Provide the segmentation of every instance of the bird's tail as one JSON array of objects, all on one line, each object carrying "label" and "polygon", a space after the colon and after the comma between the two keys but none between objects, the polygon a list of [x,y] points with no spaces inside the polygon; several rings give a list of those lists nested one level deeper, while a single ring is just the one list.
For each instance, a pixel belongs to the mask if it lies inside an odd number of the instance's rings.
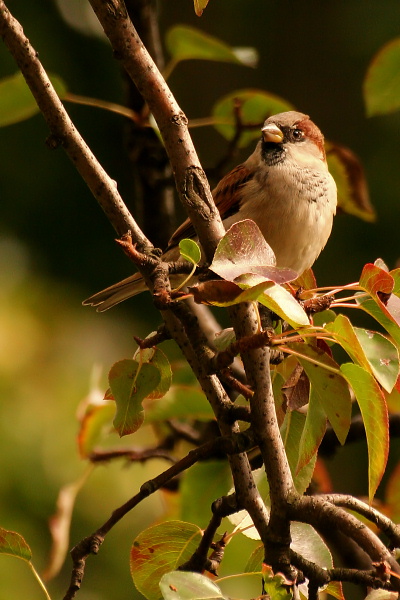
[{"label": "bird's tail", "polygon": [[82,305],[96,306],[98,312],[103,312],[119,303],[148,289],[143,279],[139,273],[137,273],[95,294],[83,301]]}]

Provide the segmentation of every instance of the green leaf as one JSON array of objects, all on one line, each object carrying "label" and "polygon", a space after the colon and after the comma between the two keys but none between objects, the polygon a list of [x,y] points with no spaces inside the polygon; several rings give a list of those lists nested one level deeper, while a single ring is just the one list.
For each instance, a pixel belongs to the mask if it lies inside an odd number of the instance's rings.
[{"label": "green leaf", "polygon": [[159,583],[162,595],[165,600],[193,600],[214,599],[216,600],[225,598],[217,585],[207,577],[199,573],[178,571],[174,571],[164,575]]},{"label": "green leaf", "polygon": [[167,395],[163,397],[162,402],[152,402],[146,408],[145,424],[164,421],[168,419],[180,419],[191,418],[203,421],[207,421],[214,418],[214,414],[209,403],[201,389],[192,385],[176,385],[171,387]]},{"label": "green leaf", "polygon": [[388,415],[385,399],[379,386],[371,374],[358,365],[347,363],[340,366],[340,369],[344,376],[351,386],[358,402],[365,428],[368,448],[368,464],[369,498],[371,503],[385,470],[389,448]]},{"label": "green leaf", "polygon": [[391,271],[390,270],[390,274],[393,278],[394,282],[394,287],[392,293],[398,296],[400,296],[400,268],[398,268]]},{"label": "green leaf", "polygon": [[390,392],[395,384],[399,373],[399,355],[396,346],[381,334],[363,329],[353,327],[349,319],[343,315],[338,315],[334,322],[327,325],[326,330],[330,332],[334,338],[344,349],[349,355],[352,360],[373,374],[385,389]]},{"label": "green leaf", "polygon": [[[40,112],[35,100],[22,74],[19,72],[14,75],[6,77],[0,80],[0,127],[14,124],[27,119]],[[62,98],[66,95],[67,91],[65,83],[56,74],[49,74],[49,78],[55,89],[58,95]]]},{"label": "green leaf", "polygon": [[17,557],[26,561],[30,563],[32,556],[31,549],[22,536],[16,532],[7,530],[3,528],[0,528],[0,554],[5,554]]},{"label": "green leaf", "polygon": [[251,55],[244,56],[240,50],[238,51],[219,39],[208,34],[196,28],[184,25],[176,25],[167,31],[166,40],[166,46],[175,63],[184,60],[196,59],[226,62],[248,66],[255,66],[256,51],[252,49]]},{"label": "green leaf", "polygon": [[337,436],[341,444],[344,443],[350,426],[351,414],[351,399],[348,386],[339,372],[339,367],[336,362],[321,349],[308,344],[296,343],[291,343],[290,348],[296,351],[296,356],[303,367],[310,380],[313,395],[320,403],[327,416],[329,421]]},{"label": "green leaf", "polygon": [[297,328],[309,325],[309,320],[307,315],[297,300],[284,288],[278,285],[274,285],[274,286],[265,291],[258,299],[260,303],[266,306],[280,317],[289,323],[292,327]]},{"label": "green leaf", "polygon": [[130,565],[132,578],[137,589],[149,600],[158,600],[160,596],[159,581],[163,575],[175,570],[182,564],[189,559],[196,549],[202,537],[201,530],[195,525],[179,521],[169,521],[151,527],[140,533],[133,542],[130,555]]},{"label": "green leaf", "polygon": [[241,574],[224,576],[218,579],[219,586],[224,594],[226,598],[259,598],[263,580],[264,580],[267,594],[266,598],[270,598],[276,600],[292,600],[292,595],[284,585],[284,577],[279,573],[273,577],[266,576],[262,571],[257,572],[250,572]]},{"label": "green leaf", "polygon": [[[229,466],[226,460],[211,460],[197,463],[184,473],[180,483],[181,503],[181,517],[183,521],[194,523],[203,528],[207,526],[210,518],[210,511],[212,502],[217,498],[227,494],[232,485],[232,478]],[[196,497],[196,501],[192,500]]]},{"label": "green leaf", "polygon": [[134,356],[134,360],[140,361],[140,357],[142,363],[148,363],[157,368],[160,373],[160,381],[156,388],[146,397],[150,399],[158,399],[163,397],[169,390],[172,382],[172,372],[170,364],[164,352],[159,347],[154,347],[142,350],[138,349]]},{"label": "green leaf", "polygon": [[370,116],[381,114],[386,114],[400,109],[400,38],[396,38],[382,47],[374,57],[368,68],[364,82],[364,99],[366,106],[367,115]]},{"label": "green leaf", "polygon": [[191,262],[196,265],[200,262],[201,258],[201,251],[199,246],[194,240],[190,239],[184,239],[179,242],[179,248],[181,256],[186,260]]},{"label": "green leaf", "polygon": [[359,328],[355,328],[355,332],[360,343],[363,349],[372,373],[380,384],[387,392],[391,392],[397,380],[399,373],[399,354],[395,345],[380,333]]},{"label": "green leaf", "polygon": [[330,172],[335,180],[338,194],[338,205],[345,213],[354,215],[368,222],[374,222],[376,219],[376,214],[374,209],[370,202],[368,188],[362,165],[359,159],[349,148],[330,142],[326,142],[326,152],[328,167]]},{"label": "green leaf", "polygon": [[[390,313],[382,303],[378,303],[370,298],[366,298],[361,296],[356,298],[357,303],[360,307],[363,310],[372,316],[376,321],[382,325],[391,336],[395,342],[398,348],[400,348],[400,328],[397,322],[400,318],[400,309],[398,300],[400,299],[395,296],[391,296],[388,302],[391,308],[391,312]],[[397,320],[391,315],[396,314],[395,309],[397,310],[398,316]]]},{"label": "green leaf", "polygon": [[286,453],[296,489],[299,494],[303,494],[308,487],[311,481],[315,466],[316,454],[312,455],[307,463],[299,469],[297,468],[299,463],[300,455],[300,444],[304,429],[306,416],[299,412],[295,411],[286,413],[284,421],[281,427],[281,434],[284,441]]},{"label": "green leaf", "polygon": [[232,140],[236,134],[237,128],[238,113],[239,111],[240,123],[243,130],[240,136],[238,147],[246,147],[252,140],[261,138],[261,128],[265,120],[270,116],[277,113],[293,110],[293,105],[279,97],[261,90],[253,89],[241,89],[230,93],[219,100],[214,106],[212,110],[212,115],[216,122],[215,127],[220,134],[228,140]]},{"label": "green leaf", "polygon": [[161,377],[160,372],[155,366],[145,363],[141,365],[133,360],[125,359],[114,364],[109,373],[109,383],[117,408],[113,424],[121,437],[134,432],[142,425],[144,418],[144,412],[142,406],[142,401],[147,397],[156,389],[160,382]]},{"label": "green leaf", "polygon": [[299,445],[299,451],[298,462],[296,468],[296,473],[298,473],[316,454],[326,430],[327,418],[326,414],[319,400],[315,395],[314,387],[311,385],[310,392],[310,396],[306,418]]}]

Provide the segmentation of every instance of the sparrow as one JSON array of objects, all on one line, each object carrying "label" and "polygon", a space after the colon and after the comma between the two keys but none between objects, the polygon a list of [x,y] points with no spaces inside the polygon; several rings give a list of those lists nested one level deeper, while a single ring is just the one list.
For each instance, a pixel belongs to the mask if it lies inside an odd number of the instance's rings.
[{"label": "sparrow", "polygon": [[[307,115],[292,110],[271,116],[265,121],[261,131],[261,138],[249,158],[224,176],[212,193],[226,229],[238,221],[250,219],[256,223],[276,256],[276,266],[294,270],[300,275],[314,264],[330,235],[337,204],[337,191],[335,182],[328,170],[324,145],[324,137],[320,130]],[[147,289],[141,275],[137,273],[85,300],[82,304],[95,306],[101,312]],[[195,229],[188,218],[174,233],[163,256],[164,260],[177,260],[179,256],[179,241],[184,238],[195,238]]]}]

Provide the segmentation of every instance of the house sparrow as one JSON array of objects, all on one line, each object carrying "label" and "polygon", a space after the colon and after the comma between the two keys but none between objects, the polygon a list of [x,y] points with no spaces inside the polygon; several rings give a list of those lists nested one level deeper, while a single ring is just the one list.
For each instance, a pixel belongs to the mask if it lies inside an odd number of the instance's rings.
[{"label": "house sparrow", "polygon": [[[322,133],[306,114],[290,111],[268,117],[261,130],[262,135],[254,151],[246,161],[235,168],[222,179],[213,191],[213,196],[227,230],[234,223],[246,219],[254,220],[276,255],[276,266],[294,269],[299,275],[312,266],[329,238],[337,203],[337,192],[335,182],[328,170]],[[98,311],[104,311],[122,301],[147,289],[141,275],[137,273],[85,300],[82,304],[98,306]],[[196,236],[191,221],[186,220],[174,233],[163,256],[167,260],[177,260],[179,256],[178,244],[181,239]]]}]

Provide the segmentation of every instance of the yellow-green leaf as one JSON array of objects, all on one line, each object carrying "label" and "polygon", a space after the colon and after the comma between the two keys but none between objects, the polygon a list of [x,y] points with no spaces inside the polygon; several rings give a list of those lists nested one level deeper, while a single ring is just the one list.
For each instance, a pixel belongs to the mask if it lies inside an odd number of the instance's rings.
[{"label": "yellow-green leaf", "polygon": [[[22,74],[19,72],[11,76],[6,77],[0,80],[0,127],[13,124],[27,119],[40,112],[35,100]],[[66,86],[60,77],[54,74],[49,74],[50,79],[58,95],[63,98],[67,92]]]},{"label": "yellow-green leaf", "polygon": [[373,497],[385,471],[389,448],[389,442],[388,417],[387,408],[384,396],[378,384],[372,375],[360,366],[350,363],[346,363],[341,365],[340,369],[346,379],[351,386],[358,402],[365,428],[368,448],[368,474],[369,500],[372,501]]},{"label": "yellow-green leaf", "polygon": [[293,106],[288,102],[281,98],[270,93],[255,89],[243,89],[234,91],[220,99],[213,107],[212,114],[215,120],[215,127],[220,134],[230,141],[236,134],[237,130],[237,120],[239,115],[241,126],[243,130],[240,136],[239,143],[239,147],[246,147],[252,140],[261,138],[261,128],[266,118],[277,113],[293,110]]},{"label": "yellow-green leaf", "polygon": [[118,432],[121,437],[135,432],[142,424],[144,420],[144,413],[142,405],[142,401],[152,393],[158,386],[161,378],[160,371],[154,366],[148,363],[140,364],[133,360],[125,359],[114,364],[109,373],[109,383],[116,405],[116,413],[113,423]]},{"label": "yellow-green leaf", "polygon": [[254,49],[249,61],[249,54],[245,55],[242,51],[231,47],[227,44],[219,39],[191,26],[183,25],[176,25],[167,31],[166,40],[166,46],[175,64],[181,60],[197,59],[227,62],[249,66],[254,66],[255,51]]},{"label": "yellow-green leaf", "polygon": [[149,600],[159,600],[160,596],[159,581],[164,574],[173,571],[190,558],[200,542],[202,535],[200,528],[192,524],[179,521],[169,521],[151,527],[140,533],[133,542],[130,555],[131,574],[136,588]]},{"label": "yellow-green leaf", "polygon": [[381,114],[386,114],[400,109],[400,38],[396,38],[382,47],[374,57],[368,68],[364,82],[364,98],[366,106],[367,115],[370,116]]}]

